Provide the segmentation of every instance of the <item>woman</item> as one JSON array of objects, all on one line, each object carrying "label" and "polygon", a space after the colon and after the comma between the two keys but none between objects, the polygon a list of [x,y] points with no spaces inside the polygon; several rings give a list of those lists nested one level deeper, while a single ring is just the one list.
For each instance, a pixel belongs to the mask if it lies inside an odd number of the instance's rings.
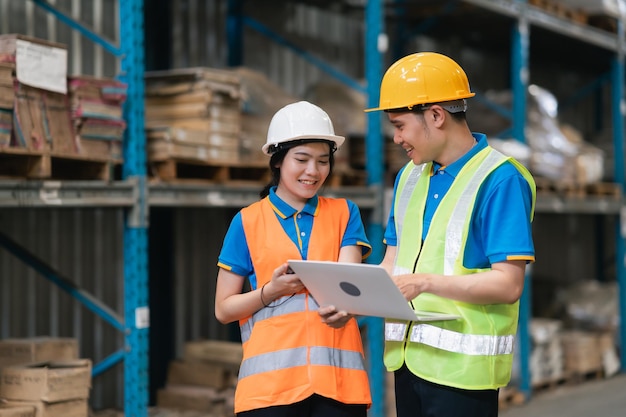
[{"label": "woman", "polygon": [[[238,416],[365,417],[371,400],[359,328],[354,317],[331,306],[320,307],[308,293],[296,274],[290,273],[286,260],[305,259],[360,263],[371,251],[358,209],[353,202],[343,199],[324,198],[317,193],[332,171],[335,152],[345,139],[335,134],[331,120],[323,110],[308,102],[302,101],[282,107],[273,117],[268,130],[267,142],[262,149],[270,158],[272,180],[261,193],[261,200],[241,210],[233,219],[225,238],[219,258],[215,306],[216,318],[223,323],[239,321],[244,352],[235,397],[235,411]],[[251,291],[241,293],[247,278]]]}]

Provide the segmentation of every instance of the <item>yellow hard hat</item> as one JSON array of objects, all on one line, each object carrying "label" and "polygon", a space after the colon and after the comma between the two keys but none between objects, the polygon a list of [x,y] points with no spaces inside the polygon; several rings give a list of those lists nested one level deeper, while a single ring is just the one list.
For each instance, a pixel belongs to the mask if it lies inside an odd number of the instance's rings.
[{"label": "yellow hard hat", "polygon": [[366,109],[366,112],[382,110],[389,110],[406,108],[411,109],[416,105],[461,100],[476,95],[471,92],[468,79],[463,69],[452,59],[442,54],[431,52],[424,52],[411,54],[396,61],[386,72],[381,82],[379,107]]}]

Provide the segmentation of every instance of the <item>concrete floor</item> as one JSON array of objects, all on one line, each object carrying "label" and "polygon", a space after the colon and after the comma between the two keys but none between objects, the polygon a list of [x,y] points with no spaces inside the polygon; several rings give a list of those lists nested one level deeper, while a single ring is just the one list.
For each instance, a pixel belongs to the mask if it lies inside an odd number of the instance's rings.
[{"label": "concrete floor", "polygon": [[534,394],[531,399],[522,405],[509,407],[499,413],[500,417],[521,417],[538,416],[561,417],[624,417],[626,413],[626,374],[620,374],[610,378],[586,382],[577,385],[561,386]]}]

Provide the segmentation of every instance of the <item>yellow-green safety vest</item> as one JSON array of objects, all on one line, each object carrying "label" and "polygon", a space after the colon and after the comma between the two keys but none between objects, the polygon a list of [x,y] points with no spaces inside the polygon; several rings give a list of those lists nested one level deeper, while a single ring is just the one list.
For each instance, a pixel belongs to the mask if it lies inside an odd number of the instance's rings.
[{"label": "yellow-green safety vest", "polygon": [[[443,385],[471,390],[494,389],[508,385],[511,375],[513,352],[520,303],[479,305],[456,301],[424,292],[411,301],[414,309],[455,314],[462,318],[455,320],[423,323],[386,320],[384,362],[388,371],[398,370],[405,362],[408,369],[421,378]],[[394,207],[398,246],[394,267],[394,275],[424,272],[448,275],[466,275],[484,271],[484,269],[468,269],[463,266],[463,258],[476,198],[481,185],[490,173],[506,161],[512,163],[526,179],[532,191],[531,222],[534,211],[536,192],[534,180],[528,170],[513,158],[507,157],[490,147],[486,147],[469,160],[456,177],[433,216],[427,236],[422,243],[423,215],[428,192],[432,162],[416,166],[410,161],[399,180]],[[410,222],[409,227],[404,228],[405,222]]]}]

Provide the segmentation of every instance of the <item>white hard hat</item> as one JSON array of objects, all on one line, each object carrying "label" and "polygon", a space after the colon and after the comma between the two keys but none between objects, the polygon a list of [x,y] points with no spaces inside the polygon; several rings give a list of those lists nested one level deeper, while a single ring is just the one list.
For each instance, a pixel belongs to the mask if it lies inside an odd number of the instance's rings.
[{"label": "white hard hat", "polygon": [[273,117],[268,128],[267,143],[261,148],[265,154],[270,155],[276,151],[276,147],[280,144],[294,141],[310,139],[316,139],[327,140],[334,143],[337,149],[344,143],[345,137],[335,135],[333,125],[327,113],[316,105],[306,101],[300,101],[286,106],[277,111]]}]

